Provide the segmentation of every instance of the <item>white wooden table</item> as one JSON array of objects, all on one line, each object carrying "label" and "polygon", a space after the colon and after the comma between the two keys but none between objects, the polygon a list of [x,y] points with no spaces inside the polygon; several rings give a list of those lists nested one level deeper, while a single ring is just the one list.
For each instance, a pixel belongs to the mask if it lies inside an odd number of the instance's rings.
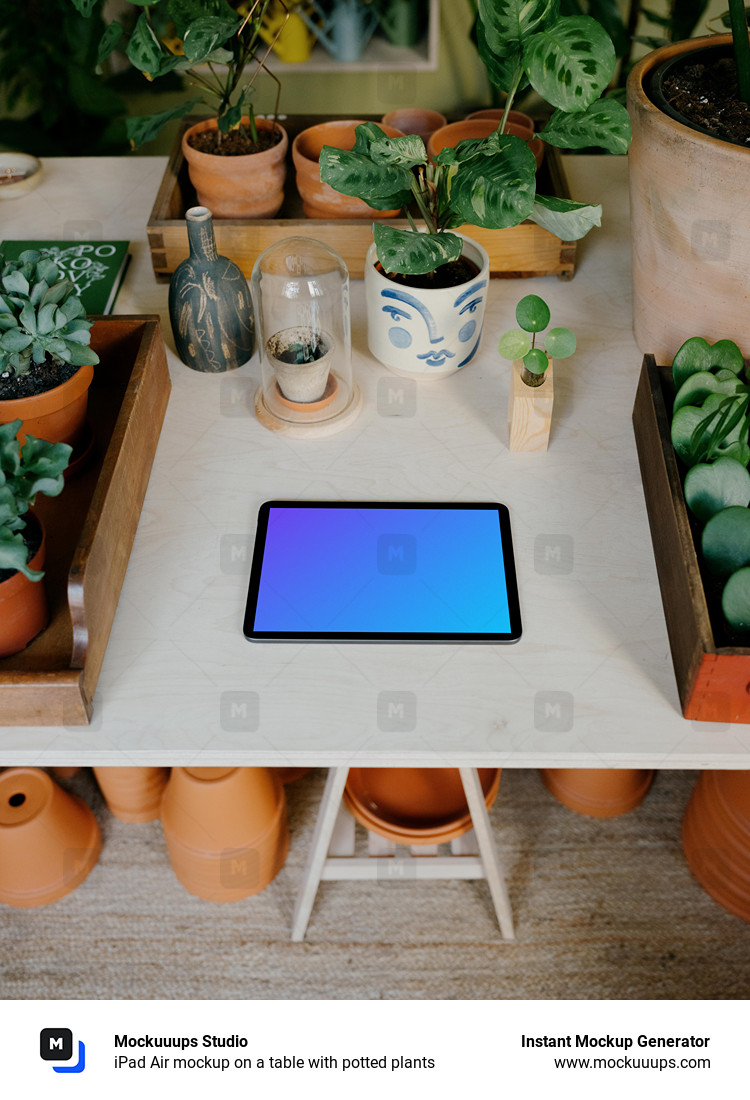
[{"label": "white wooden table", "polygon": [[[565,160],[574,197],[602,201],[605,225],[580,244],[575,279],[492,282],[482,349],[476,361],[453,378],[419,385],[396,379],[366,353],[362,282],[352,283],[354,369],[366,403],[360,419],[346,432],[321,441],[289,441],[260,427],[251,410],[259,375],[257,360],[226,376],[197,375],[170,354],[173,390],[96,697],[90,727],[0,727],[0,764],[197,764],[357,766],[615,766],[673,768],[750,768],[750,726],[693,724],[680,715],[638,468],[630,416],[642,357],[631,334],[626,160],[586,156]],[[262,501],[273,497],[434,501],[501,500],[511,508],[525,635],[516,646],[250,644],[242,637],[242,618],[257,509]],[[0,236],[41,239],[79,235],[132,239],[134,259],[115,308],[118,313],[161,313],[170,347],[166,286],[154,282],[144,228],[166,161],[136,158],[49,159],[43,184],[25,198],[0,204]],[[579,351],[559,366],[550,449],[546,455],[508,453],[506,415],[510,367],[494,350],[499,334],[514,324],[515,302],[533,290],[548,299],[554,321],[578,332]],[[395,383],[405,403],[388,403]]]}]

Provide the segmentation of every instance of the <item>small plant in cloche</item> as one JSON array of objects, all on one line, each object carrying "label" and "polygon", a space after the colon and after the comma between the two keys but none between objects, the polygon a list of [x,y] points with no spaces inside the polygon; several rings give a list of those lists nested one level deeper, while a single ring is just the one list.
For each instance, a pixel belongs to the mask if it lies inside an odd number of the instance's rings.
[{"label": "small plant in cloche", "polygon": [[551,328],[544,339],[544,349],[536,346],[537,334],[548,327],[551,317],[549,307],[542,298],[536,295],[528,295],[521,299],[516,308],[516,318],[521,330],[511,330],[503,334],[498,343],[498,351],[501,356],[512,361],[519,360],[523,362],[522,380],[530,387],[542,386],[551,359],[562,359],[571,356],[576,351],[576,337],[569,329],[560,327]]}]

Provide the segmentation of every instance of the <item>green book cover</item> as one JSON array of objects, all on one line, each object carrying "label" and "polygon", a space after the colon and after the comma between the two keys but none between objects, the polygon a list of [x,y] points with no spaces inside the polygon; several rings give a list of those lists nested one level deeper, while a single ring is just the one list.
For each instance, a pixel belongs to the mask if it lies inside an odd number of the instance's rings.
[{"label": "green book cover", "polygon": [[6,260],[16,260],[24,250],[48,251],[64,274],[73,281],[88,314],[107,314],[111,312],[116,296],[121,284],[130,258],[128,241],[29,241],[5,240],[0,245],[0,249]]}]

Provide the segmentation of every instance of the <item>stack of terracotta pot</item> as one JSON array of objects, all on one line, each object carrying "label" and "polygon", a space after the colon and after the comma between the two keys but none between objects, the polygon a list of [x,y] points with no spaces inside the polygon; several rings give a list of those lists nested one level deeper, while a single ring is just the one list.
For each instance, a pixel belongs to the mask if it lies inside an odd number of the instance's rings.
[{"label": "stack of terracotta pot", "polygon": [[701,774],[691,797],[682,824],[683,847],[691,870],[705,890],[728,911],[746,920],[750,920],[750,772],[710,770]]},{"label": "stack of terracotta pot", "polygon": [[553,769],[540,769],[541,777],[548,790],[566,807],[584,815],[602,818],[618,816],[636,808],[645,798],[653,778],[653,770],[639,769]]}]

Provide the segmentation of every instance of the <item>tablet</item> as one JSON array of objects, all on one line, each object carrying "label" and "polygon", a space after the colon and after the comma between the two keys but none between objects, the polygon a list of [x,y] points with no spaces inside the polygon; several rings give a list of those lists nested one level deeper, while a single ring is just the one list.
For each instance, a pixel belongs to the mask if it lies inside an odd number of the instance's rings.
[{"label": "tablet", "polygon": [[245,636],[252,641],[422,642],[510,643],[520,639],[521,623],[508,509],[500,503],[468,504],[268,501],[260,507],[244,625]]}]

